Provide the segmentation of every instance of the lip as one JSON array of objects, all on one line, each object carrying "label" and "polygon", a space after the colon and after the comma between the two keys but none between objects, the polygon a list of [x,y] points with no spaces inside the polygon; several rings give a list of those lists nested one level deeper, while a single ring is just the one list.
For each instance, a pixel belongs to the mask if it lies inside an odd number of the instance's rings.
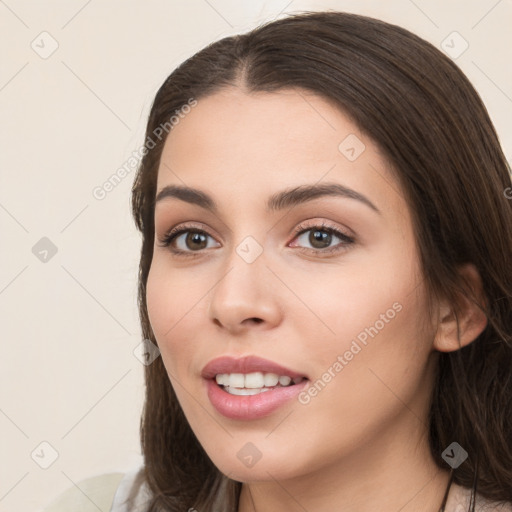
[{"label": "lip", "polygon": [[247,356],[240,358],[236,358],[229,356],[223,356],[214,359],[207,363],[201,372],[201,376],[206,379],[213,379],[217,374],[226,373],[249,373],[253,372],[274,373],[280,376],[286,375],[292,378],[299,377],[308,377],[303,374],[278,364],[272,361],[255,356]]},{"label": "lip", "polygon": [[[309,382],[307,376],[271,361],[255,356],[247,356],[240,358],[224,356],[211,360],[203,369],[201,375],[205,379],[207,395],[214,408],[225,417],[237,420],[255,420],[269,415],[300,393]],[[225,391],[216,383],[215,376],[220,373],[250,373],[253,372],[274,373],[280,376],[286,375],[292,378],[299,377],[304,377],[304,381],[285,387],[279,387],[254,395],[233,395]]]},{"label": "lip", "polygon": [[300,393],[309,382],[306,378],[300,383],[285,387],[280,387],[255,395],[232,395],[221,388],[214,379],[209,379],[204,381],[206,382],[208,398],[216,410],[225,417],[236,420],[254,420],[268,416]]}]

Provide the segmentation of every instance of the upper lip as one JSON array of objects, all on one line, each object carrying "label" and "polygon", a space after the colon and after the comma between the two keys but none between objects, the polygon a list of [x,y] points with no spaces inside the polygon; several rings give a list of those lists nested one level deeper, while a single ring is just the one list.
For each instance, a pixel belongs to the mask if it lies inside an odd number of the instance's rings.
[{"label": "upper lip", "polygon": [[305,375],[285,367],[272,361],[255,356],[247,356],[239,358],[228,356],[223,356],[214,359],[207,363],[201,372],[201,376],[206,379],[212,379],[218,374],[242,373],[244,374],[253,372],[272,373],[282,376],[288,376],[292,378],[299,377],[306,377]]}]

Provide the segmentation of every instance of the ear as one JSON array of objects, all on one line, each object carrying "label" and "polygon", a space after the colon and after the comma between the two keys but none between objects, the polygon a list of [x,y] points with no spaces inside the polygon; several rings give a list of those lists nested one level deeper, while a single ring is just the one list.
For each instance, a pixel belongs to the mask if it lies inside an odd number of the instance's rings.
[{"label": "ear", "polygon": [[438,305],[439,310],[437,331],[434,340],[434,348],[441,352],[448,352],[455,351],[473,342],[483,331],[487,325],[487,318],[483,310],[486,303],[481,278],[474,264],[465,264],[458,270],[462,280],[466,282],[470,289],[468,294],[458,294],[458,306],[459,334],[457,327],[457,322],[454,306],[445,299],[441,300]]}]

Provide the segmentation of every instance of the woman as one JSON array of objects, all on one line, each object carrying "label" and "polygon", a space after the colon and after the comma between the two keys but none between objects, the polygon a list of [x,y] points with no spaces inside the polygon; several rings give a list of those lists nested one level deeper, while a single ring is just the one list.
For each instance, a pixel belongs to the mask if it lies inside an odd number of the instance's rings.
[{"label": "woman", "polygon": [[143,336],[157,345],[162,355],[146,366],[146,401],[140,430],[145,468],[124,478],[116,494],[112,510],[189,511],[433,511],[512,510],[512,302],[512,202],[506,197],[512,183],[495,130],[477,93],[460,70],[435,47],[400,27],[362,16],[334,11],[291,16],[210,45],[176,68],[158,91],[148,120],[146,150],[133,187],[133,214],[143,238],[139,280],[139,301]]},{"label": "woman", "polygon": [[[140,307],[144,336],[158,344],[162,357],[147,367],[147,394],[142,429],[147,487],[156,495],[148,510],[277,510],[331,510],[334,504],[344,510],[438,510],[446,506],[450,483],[492,501],[512,502],[511,341],[512,208],[504,193],[511,181],[493,126],[477,94],[457,67],[437,49],[401,28],[364,17],[341,13],[315,13],[278,20],[242,36],[227,37],[198,53],[172,73],[157,94],[147,128],[148,137],[177,110],[185,116],[145,157],[133,188],[133,212],[143,238],[140,278]],[[260,372],[273,385],[271,374],[302,379],[287,390],[260,391],[256,396],[240,396],[239,388],[262,385]],[[245,363],[244,356],[258,356],[287,368],[278,370],[269,362]],[[235,358],[216,366],[206,364],[220,356]],[[198,105],[184,112],[192,97]]]}]

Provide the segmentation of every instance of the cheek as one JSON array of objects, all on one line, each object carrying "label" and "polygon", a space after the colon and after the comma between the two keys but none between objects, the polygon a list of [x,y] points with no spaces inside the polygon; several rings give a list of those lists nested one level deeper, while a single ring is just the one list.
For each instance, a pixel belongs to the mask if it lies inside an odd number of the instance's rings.
[{"label": "cheek", "polygon": [[155,254],[149,271],[146,289],[146,297],[149,319],[156,337],[161,340],[168,337],[172,339],[172,334],[181,327],[180,323],[195,304],[199,302],[200,296],[197,292],[197,283],[194,283],[194,277],[190,272],[170,267],[164,254]]},{"label": "cheek", "polygon": [[160,272],[157,265],[152,264],[149,273],[146,288],[146,299],[148,314],[152,329],[159,343],[164,333],[171,328],[173,323],[169,313],[174,311],[173,294],[169,292],[169,284],[164,273]]},{"label": "cheek", "polygon": [[350,272],[340,272],[338,279],[317,275],[314,280],[315,286],[311,286],[311,279],[304,283],[304,287],[297,290],[297,295],[308,298],[308,304],[321,321],[306,322],[298,319],[304,351],[310,354],[315,379],[320,379],[318,396],[323,395],[319,400],[328,408],[337,403],[346,407],[350,404],[356,410],[364,400],[376,407],[395,399],[389,389],[412,397],[421,379],[432,345],[433,332],[425,320],[427,309],[427,298],[418,262],[411,252],[404,251],[403,247],[381,252],[379,258],[369,257],[366,262],[359,254],[358,265],[350,266]]},{"label": "cheek", "polygon": [[315,385],[309,396],[303,395],[303,402],[322,417],[329,418],[325,423],[331,427],[333,435],[338,428],[348,436],[346,440],[363,432],[362,428],[376,429],[400,413],[404,402],[419,410],[423,386],[427,393],[426,381],[427,363],[432,344],[432,333],[425,327],[424,318],[427,304],[425,290],[412,273],[404,272],[399,280],[398,273],[376,284],[376,276],[367,273],[365,278],[346,280],[346,294],[342,300],[332,302],[325,314],[336,334],[329,337],[330,341],[308,349],[316,360]]},{"label": "cheek", "polygon": [[164,257],[155,257],[149,272],[146,289],[146,300],[149,320],[159,348],[161,353],[163,362],[171,379],[176,378],[180,382],[190,378],[191,371],[198,371],[191,367],[203,348],[205,339],[201,329],[207,314],[206,307],[205,294],[212,285],[208,286],[204,276],[177,268],[169,268]]},{"label": "cheek", "polygon": [[[349,255],[338,268],[319,272],[303,272],[301,279],[288,275],[288,282],[293,282],[295,295],[302,298],[308,311],[302,307],[294,322],[309,330],[308,339],[316,345],[309,347],[317,354],[326,354],[339,353],[349,349],[352,341],[357,338],[364,346],[364,342],[377,337],[386,338],[385,333],[393,333],[393,337],[401,333],[401,337],[411,337],[417,328],[417,320],[423,317],[425,306],[422,290],[422,280],[420,268],[412,253],[402,246],[391,245],[355,253],[353,257]],[[310,339],[315,330],[317,334],[315,339]]]},{"label": "cheek", "polygon": [[152,264],[148,277],[146,292],[146,298],[149,320],[166,367],[176,359],[168,356],[175,355],[175,348],[179,346],[186,347],[186,343],[173,344],[173,340],[178,340],[178,335],[181,327],[180,323],[186,316],[186,305],[189,301],[187,297],[187,287],[183,287],[176,279],[171,277],[172,273],[166,272],[160,263]]}]

